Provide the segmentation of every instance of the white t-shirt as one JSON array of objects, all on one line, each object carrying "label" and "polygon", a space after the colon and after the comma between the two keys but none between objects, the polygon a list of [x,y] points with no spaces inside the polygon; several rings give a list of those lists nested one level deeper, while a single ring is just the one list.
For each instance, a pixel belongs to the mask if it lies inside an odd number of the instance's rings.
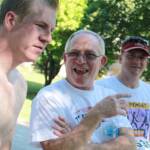
[{"label": "white t-shirt", "polygon": [[[43,88],[37,95],[34,99],[32,105],[31,122],[30,122],[32,142],[39,142],[51,139],[58,138],[57,136],[53,134],[53,128],[52,130],[53,123],[54,125],[53,119],[59,117],[57,116],[62,116],[70,125],[70,126],[74,127],[79,124],[81,120],[85,117],[86,113],[98,102],[108,95],[113,95],[116,93],[110,89],[107,89],[103,87],[96,85],[95,84],[92,90],[81,90],[74,87],[66,80],[62,80],[58,82]],[[101,127],[97,127],[96,131],[93,133],[92,138],[91,138],[94,143],[99,143],[103,142],[103,137],[100,132],[101,132]],[[118,121],[116,126],[116,121],[114,121],[114,125],[118,128],[122,127],[131,127],[126,117],[121,116],[117,116],[126,122],[126,124],[125,125],[121,123],[119,125]],[[114,117],[115,120],[118,117]],[[112,123],[110,120],[110,124],[112,125]],[[113,120],[113,117],[110,119]]]},{"label": "white t-shirt", "polygon": [[[131,98],[128,98],[127,101],[129,102],[128,119],[129,119],[133,129],[134,129],[134,131],[135,137],[139,140],[137,140],[138,142],[142,140],[143,138],[143,143],[147,140],[149,141],[150,133],[150,86],[148,83],[144,83],[146,82],[140,80],[139,82],[139,86],[136,88],[130,88],[121,83],[116,76],[113,76],[108,78],[96,81],[96,84],[112,89],[117,92],[122,93],[127,93],[131,94]],[[147,145],[145,144],[141,144],[142,145]],[[150,145],[149,148],[150,150]],[[139,143],[138,145],[140,145]]]}]

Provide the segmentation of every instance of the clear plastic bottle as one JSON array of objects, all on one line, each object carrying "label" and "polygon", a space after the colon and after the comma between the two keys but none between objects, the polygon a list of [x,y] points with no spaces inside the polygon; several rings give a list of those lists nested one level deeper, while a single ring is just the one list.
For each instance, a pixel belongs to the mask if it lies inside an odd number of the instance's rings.
[{"label": "clear plastic bottle", "polygon": [[96,130],[92,137],[92,141],[95,143],[103,143],[103,142],[111,140],[117,137],[118,137],[119,133],[119,128],[132,128],[129,121],[126,116],[119,115],[109,118],[104,119],[104,120]]},{"label": "clear plastic bottle", "polygon": [[108,141],[112,139],[117,137],[119,134],[119,130],[115,125],[114,123],[110,122],[110,120],[108,121],[106,121],[101,125],[103,138],[104,141]]}]

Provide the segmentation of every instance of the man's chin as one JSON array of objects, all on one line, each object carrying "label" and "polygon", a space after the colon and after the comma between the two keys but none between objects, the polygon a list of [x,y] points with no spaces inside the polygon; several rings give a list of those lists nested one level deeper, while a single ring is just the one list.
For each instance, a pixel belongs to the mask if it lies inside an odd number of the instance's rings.
[{"label": "man's chin", "polygon": [[90,84],[86,84],[83,82],[81,82],[75,85],[76,87],[77,88],[83,90],[90,90],[91,88],[92,87],[88,85]]},{"label": "man's chin", "polygon": [[37,60],[38,56],[34,56],[30,57],[26,57],[28,58],[24,61],[27,62],[35,62]]}]

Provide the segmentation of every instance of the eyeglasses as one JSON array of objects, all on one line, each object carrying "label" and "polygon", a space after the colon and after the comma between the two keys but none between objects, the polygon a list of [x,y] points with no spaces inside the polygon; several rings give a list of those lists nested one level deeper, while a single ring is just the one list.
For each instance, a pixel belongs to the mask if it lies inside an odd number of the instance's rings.
[{"label": "eyeglasses", "polygon": [[91,52],[86,52],[83,54],[82,54],[78,51],[71,51],[73,52],[69,52],[65,53],[67,56],[73,59],[77,59],[82,56],[82,57],[88,61],[92,61],[96,59],[96,58],[102,56],[100,55],[96,55],[95,53]]},{"label": "eyeglasses", "polygon": [[127,59],[132,60],[136,58],[137,59],[143,61],[147,61],[148,60],[148,56],[138,55],[128,53],[125,55]]}]

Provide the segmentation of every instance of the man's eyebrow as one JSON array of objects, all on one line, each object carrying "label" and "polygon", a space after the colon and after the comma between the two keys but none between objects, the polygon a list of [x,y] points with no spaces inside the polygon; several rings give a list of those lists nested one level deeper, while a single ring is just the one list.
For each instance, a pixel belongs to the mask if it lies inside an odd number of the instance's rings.
[{"label": "man's eyebrow", "polygon": [[53,32],[55,28],[56,27],[50,27],[52,26],[48,23],[43,21],[37,21],[37,23],[38,23],[46,27],[46,28],[50,28],[50,31]]}]

